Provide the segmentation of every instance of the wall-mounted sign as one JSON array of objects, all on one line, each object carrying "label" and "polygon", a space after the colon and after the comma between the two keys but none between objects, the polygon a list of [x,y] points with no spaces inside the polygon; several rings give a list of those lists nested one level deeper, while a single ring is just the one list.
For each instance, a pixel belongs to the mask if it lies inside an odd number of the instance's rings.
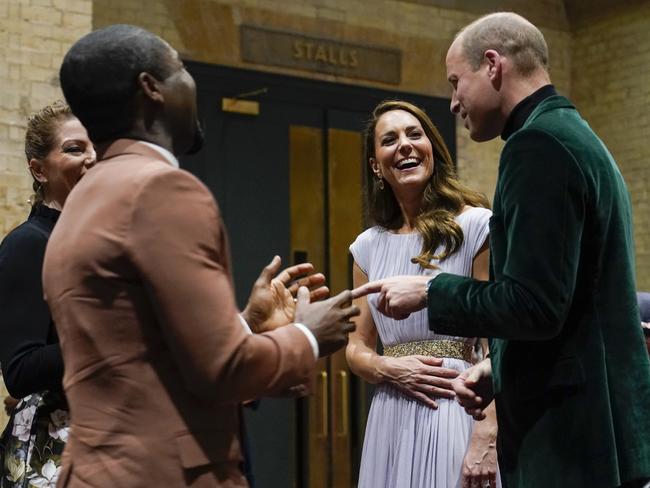
[{"label": "wall-mounted sign", "polygon": [[243,100],[235,98],[222,98],[222,110],[225,112],[229,112],[256,116],[260,114],[259,102],[250,100]]},{"label": "wall-mounted sign", "polygon": [[293,68],[354,78],[371,80],[392,84],[399,84],[401,79],[401,51],[394,49],[373,47],[341,42],[330,39],[307,36],[301,34],[246,25],[240,27],[242,59],[247,62]]}]

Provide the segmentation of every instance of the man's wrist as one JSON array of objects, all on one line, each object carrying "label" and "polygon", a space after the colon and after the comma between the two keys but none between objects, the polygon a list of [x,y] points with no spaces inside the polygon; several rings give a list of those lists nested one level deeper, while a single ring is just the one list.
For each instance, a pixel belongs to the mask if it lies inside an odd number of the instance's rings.
[{"label": "man's wrist", "polygon": [[248,307],[246,307],[241,313],[240,311],[240,316],[246,323],[251,330],[252,332],[257,333],[258,329],[258,325],[255,320],[254,315],[249,312]]},{"label": "man's wrist", "polygon": [[248,311],[248,307],[247,307],[242,311],[240,312],[240,316],[250,327],[250,319]]},{"label": "man's wrist", "polygon": [[303,332],[308,340],[310,344],[314,354],[316,361],[319,357],[319,346],[317,341],[314,335],[309,328],[305,325],[297,322],[292,324]]},{"label": "man's wrist", "polygon": [[244,315],[244,313],[240,313],[238,316],[240,320],[240,322],[242,326],[247,333],[251,334],[254,332],[253,331],[249,323]]}]

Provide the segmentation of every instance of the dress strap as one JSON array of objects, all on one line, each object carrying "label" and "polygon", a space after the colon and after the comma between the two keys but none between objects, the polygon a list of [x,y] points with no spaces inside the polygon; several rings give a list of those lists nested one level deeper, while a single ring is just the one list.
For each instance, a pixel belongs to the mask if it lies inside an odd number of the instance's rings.
[{"label": "dress strap", "polygon": [[449,340],[426,340],[422,341],[417,341],[398,344],[384,347],[384,356],[399,357],[411,355],[419,355],[432,356],[444,358],[451,358],[463,360],[472,363],[473,346],[464,342]]}]

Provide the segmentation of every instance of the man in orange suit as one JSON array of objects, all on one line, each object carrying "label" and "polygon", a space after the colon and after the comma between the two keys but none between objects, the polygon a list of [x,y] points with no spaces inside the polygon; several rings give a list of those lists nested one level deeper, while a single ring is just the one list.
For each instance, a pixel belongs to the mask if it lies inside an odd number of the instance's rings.
[{"label": "man in orange suit", "polygon": [[[195,85],[175,51],[162,39],[138,27],[118,25],[96,31],[80,39],[66,55],[60,71],[61,87],[75,115],[83,122],[97,147],[98,163],[72,191],[47,248],[44,267],[44,288],[60,338],[65,365],[64,387],[72,413],[72,425],[58,486],[77,487],[218,487],[247,486],[241,471],[240,428],[240,401],[274,393],[308,382],[318,357],[342,347],[353,326],[348,319],[359,311],[351,305],[349,291],[327,300],[310,304],[308,289],[301,286],[295,307],[287,287],[294,275],[308,268],[295,267],[271,280],[279,267],[278,257],[262,272],[246,309],[240,315],[234,300],[227,238],[217,204],[208,190],[197,178],[179,168],[176,155],[200,148],[201,133],[197,118]],[[253,335],[247,328],[273,330]]]}]

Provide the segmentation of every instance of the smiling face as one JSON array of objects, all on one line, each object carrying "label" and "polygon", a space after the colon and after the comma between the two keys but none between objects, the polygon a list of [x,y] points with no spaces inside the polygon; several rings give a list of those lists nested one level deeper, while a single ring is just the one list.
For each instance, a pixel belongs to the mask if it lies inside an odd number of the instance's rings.
[{"label": "smiling face", "polygon": [[397,109],[386,112],[379,117],[376,124],[374,134],[374,142],[375,156],[370,159],[370,163],[375,175],[380,176],[390,185],[397,197],[406,191],[422,193],[433,173],[434,163],[432,145],[419,120],[409,112]]},{"label": "smiling face", "polygon": [[44,190],[45,202],[56,208],[62,207],[69,193],[86,171],[96,163],[96,155],[94,147],[87,134],[86,130],[76,117],[71,117],[60,121],[54,144],[45,158],[41,159],[30,159],[29,166],[32,174],[36,180],[40,182]]},{"label": "smiling face", "polygon": [[486,60],[475,71],[465,58],[462,48],[462,37],[458,37],[453,43],[449,49],[446,60],[447,78],[453,89],[450,107],[451,112],[461,117],[473,140],[480,142],[490,140],[501,134],[505,121],[501,114],[501,102],[498,91],[494,85],[493,67]]}]

